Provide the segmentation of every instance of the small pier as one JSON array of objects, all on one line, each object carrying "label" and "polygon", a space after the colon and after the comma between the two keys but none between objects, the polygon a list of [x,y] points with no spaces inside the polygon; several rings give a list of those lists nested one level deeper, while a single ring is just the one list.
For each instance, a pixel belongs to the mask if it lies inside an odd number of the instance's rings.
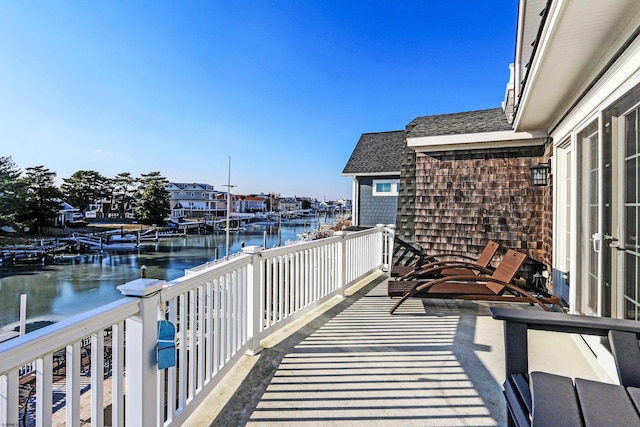
[{"label": "small pier", "polygon": [[0,248],[0,264],[9,263],[39,263],[44,264],[47,257],[55,257],[64,253],[70,245],[66,242],[61,240],[45,240],[43,239],[38,242],[34,242],[33,244],[8,246]]}]

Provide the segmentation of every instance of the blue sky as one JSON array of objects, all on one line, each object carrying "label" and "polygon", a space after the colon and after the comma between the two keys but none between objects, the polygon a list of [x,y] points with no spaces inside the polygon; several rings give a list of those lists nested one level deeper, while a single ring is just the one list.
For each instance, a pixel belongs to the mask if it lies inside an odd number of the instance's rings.
[{"label": "blue sky", "polygon": [[158,170],[172,182],[206,182],[221,190],[227,182],[227,159],[231,157],[231,180],[237,193],[271,192],[330,200],[351,196],[351,181],[340,175],[361,133],[401,129],[418,116],[500,107],[509,75],[508,64],[513,61],[517,0],[401,1],[296,0],[210,1],[0,1],[0,155],[11,156],[20,168],[42,165],[57,173],[58,179],[66,178],[79,169],[95,170],[110,178],[123,171],[136,175]]}]

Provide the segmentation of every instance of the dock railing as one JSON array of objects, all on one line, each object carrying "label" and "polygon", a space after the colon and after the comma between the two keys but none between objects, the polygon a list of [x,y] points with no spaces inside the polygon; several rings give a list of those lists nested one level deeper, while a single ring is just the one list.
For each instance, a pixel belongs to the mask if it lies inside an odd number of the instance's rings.
[{"label": "dock railing", "polygon": [[[0,344],[0,425],[82,425],[90,419],[92,425],[168,426],[181,424],[196,408],[245,353],[259,353],[261,340],[331,298],[344,294],[345,289],[377,270],[386,270],[390,267],[394,234],[393,228],[380,225],[371,229],[354,232],[338,232],[336,236],[300,244],[266,250],[260,247],[246,247],[240,256],[191,272],[170,282],[147,278],[138,279],[118,286],[125,297],[110,304]],[[175,326],[175,366],[159,370],[155,351],[158,340],[158,323],[166,319]],[[35,364],[35,369],[27,375],[21,375],[24,365]]]}]

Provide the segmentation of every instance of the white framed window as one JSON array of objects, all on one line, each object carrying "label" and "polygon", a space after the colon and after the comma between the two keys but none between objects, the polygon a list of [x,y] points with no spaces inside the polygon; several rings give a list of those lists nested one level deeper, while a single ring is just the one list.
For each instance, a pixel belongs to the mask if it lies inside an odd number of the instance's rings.
[{"label": "white framed window", "polygon": [[372,196],[397,196],[399,191],[400,184],[399,179],[385,179],[383,180],[373,180],[373,186]]}]

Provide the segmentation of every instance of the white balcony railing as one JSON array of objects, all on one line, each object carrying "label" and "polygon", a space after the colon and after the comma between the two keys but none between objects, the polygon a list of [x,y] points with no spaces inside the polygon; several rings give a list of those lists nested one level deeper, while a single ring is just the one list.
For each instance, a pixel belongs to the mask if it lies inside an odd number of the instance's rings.
[{"label": "white balcony railing", "polygon": [[[392,254],[393,229],[380,226],[373,229],[351,233],[339,232],[335,237],[268,250],[257,247],[246,247],[243,254],[223,262],[186,271],[184,276],[170,282],[142,278],[118,287],[127,297],[97,309],[0,344],[0,425],[79,425],[91,418],[91,425],[104,425],[106,413],[114,426],[131,425],[165,426],[178,425],[188,417],[243,354],[260,351],[260,340],[332,297],[343,294],[346,288],[374,271],[387,268]],[[159,371],[156,359],[157,326],[160,319],[167,319],[176,326],[176,366]],[[23,368],[28,365],[36,366],[30,371]]]}]

